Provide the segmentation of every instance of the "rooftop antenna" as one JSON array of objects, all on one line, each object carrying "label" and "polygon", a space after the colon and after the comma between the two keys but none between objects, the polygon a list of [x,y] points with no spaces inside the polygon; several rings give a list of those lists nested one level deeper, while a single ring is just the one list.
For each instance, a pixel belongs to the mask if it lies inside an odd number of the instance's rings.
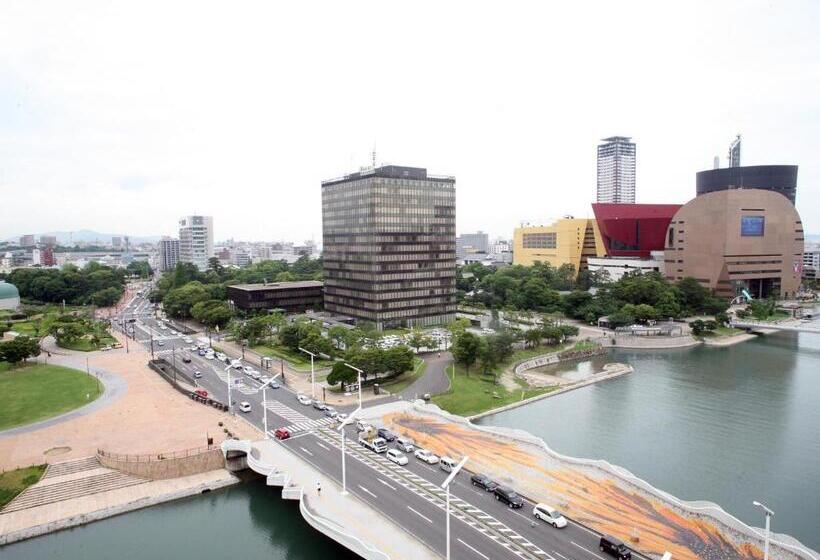
[{"label": "rooftop antenna", "polygon": [[372,154],[372,165],[375,170],[376,166],[376,142],[374,139],[374,144]]}]

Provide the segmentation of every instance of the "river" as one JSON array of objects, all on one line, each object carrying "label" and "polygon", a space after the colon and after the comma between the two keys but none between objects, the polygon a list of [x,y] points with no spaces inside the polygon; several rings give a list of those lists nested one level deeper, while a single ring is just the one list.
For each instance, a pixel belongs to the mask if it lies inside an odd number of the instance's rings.
[{"label": "river", "polygon": [[763,526],[763,515],[751,503],[759,499],[775,511],[773,530],[794,536],[813,549],[820,548],[820,400],[820,334],[778,333],[727,348],[700,347],[666,351],[615,350],[592,361],[558,366],[569,377],[573,371],[597,368],[608,360],[633,364],[633,373],[482,419],[479,423],[525,429],[545,440],[552,449],[570,456],[604,459],[626,468],[661,489],[685,500],[711,500],[743,521],[756,526]]}]

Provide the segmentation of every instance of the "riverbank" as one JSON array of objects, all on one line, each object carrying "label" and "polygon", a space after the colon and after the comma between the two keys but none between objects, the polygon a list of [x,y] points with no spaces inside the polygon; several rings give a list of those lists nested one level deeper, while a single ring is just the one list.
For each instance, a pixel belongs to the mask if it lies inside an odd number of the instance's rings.
[{"label": "riverbank", "polygon": [[[147,481],[123,487],[9,512],[0,512],[0,546],[81,525],[162,503],[219,489],[238,483],[240,479],[223,469],[172,479]],[[27,489],[29,491],[50,486],[57,487],[71,482],[73,474],[46,478]]]}]

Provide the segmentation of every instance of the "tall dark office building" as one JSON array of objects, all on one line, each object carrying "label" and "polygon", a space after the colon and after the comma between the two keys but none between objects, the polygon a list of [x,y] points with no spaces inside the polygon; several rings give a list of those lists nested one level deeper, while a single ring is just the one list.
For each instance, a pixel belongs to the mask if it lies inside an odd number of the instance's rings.
[{"label": "tall dark office building", "polygon": [[762,165],[760,166],[739,166],[701,171],[696,174],[696,192],[698,196],[713,192],[732,189],[759,189],[777,192],[788,198],[793,205],[795,204],[798,166],[794,165]]},{"label": "tall dark office building", "polygon": [[454,318],[456,309],[455,282],[456,268],[455,241],[455,177],[428,175],[426,169],[391,165],[368,169],[322,183],[323,236],[323,256],[325,291],[325,310],[375,323],[379,329],[401,326],[422,326],[446,323]]}]

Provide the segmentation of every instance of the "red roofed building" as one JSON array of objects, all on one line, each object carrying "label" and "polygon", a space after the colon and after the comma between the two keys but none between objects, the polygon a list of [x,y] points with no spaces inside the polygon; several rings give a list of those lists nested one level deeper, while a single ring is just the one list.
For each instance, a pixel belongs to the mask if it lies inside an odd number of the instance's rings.
[{"label": "red roofed building", "polygon": [[681,206],[677,204],[632,204],[592,203],[593,211],[606,255],[610,257],[630,257],[649,258],[652,251],[663,251],[665,244],[668,225]]}]

